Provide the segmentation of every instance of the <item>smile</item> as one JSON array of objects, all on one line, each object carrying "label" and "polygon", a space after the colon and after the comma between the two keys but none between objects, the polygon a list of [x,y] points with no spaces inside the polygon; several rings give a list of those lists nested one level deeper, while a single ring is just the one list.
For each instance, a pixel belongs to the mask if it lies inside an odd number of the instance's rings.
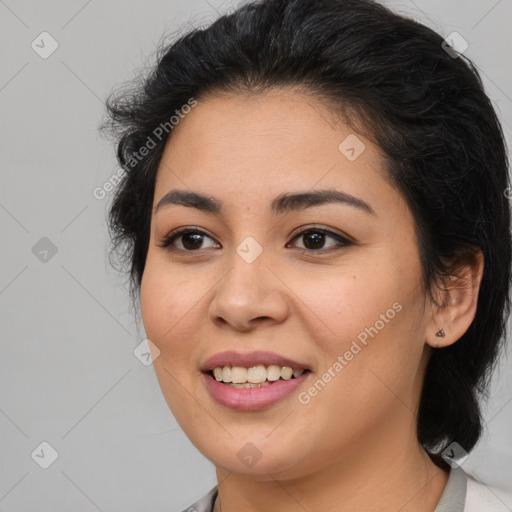
[{"label": "smile", "polygon": [[286,356],[266,351],[254,351],[248,352],[228,351],[216,354],[205,361],[200,368],[205,385],[212,398],[219,404],[230,409],[245,412],[262,410],[268,408],[289,396],[312,375],[312,369],[307,363],[294,360]]},{"label": "smile", "polygon": [[258,388],[270,385],[270,384],[279,380],[289,380],[298,378],[304,373],[305,369],[294,369],[288,366],[269,365],[269,366],[260,365],[247,368],[240,366],[233,366],[215,367],[211,373],[215,380],[223,383],[235,388]]},{"label": "smile", "polygon": [[[247,381],[248,377],[244,377],[245,382],[226,382],[216,379],[213,375],[213,371],[202,374],[206,386],[213,399],[219,404],[230,409],[242,412],[252,412],[267,409],[289,396],[297,390],[312,373],[308,370],[294,370],[289,367],[278,367],[280,371],[279,377],[275,380],[265,380],[256,383]],[[268,368],[272,379],[277,375],[277,369],[262,367],[268,376]],[[242,368],[248,376],[251,368]],[[263,371],[260,367],[257,371],[262,377]],[[239,367],[235,367],[235,376],[237,375]],[[286,378],[281,377],[281,372],[284,372]],[[243,375],[244,372],[240,371],[239,375]],[[225,366],[221,371],[224,373]]]}]

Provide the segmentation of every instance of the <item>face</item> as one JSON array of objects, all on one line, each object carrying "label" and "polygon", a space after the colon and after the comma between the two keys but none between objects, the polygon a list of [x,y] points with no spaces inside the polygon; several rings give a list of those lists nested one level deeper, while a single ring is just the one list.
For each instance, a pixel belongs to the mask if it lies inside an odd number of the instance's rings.
[{"label": "face", "polygon": [[[216,467],[265,479],[269,473],[285,479],[303,476],[336,462],[343,463],[384,444],[391,450],[414,430],[413,411],[418,401],[425,358],[425,336],[430,312],[422,285],[420,260],[412,215],[400,193],[385,179],[383,158],[379,148],[344,124],[335,121],[318,99],[289,90],[278,89],[256,97],[220,95],[205,97],[175,127],[164,152],[156,180],[149,247],[141,287],[142,316],[147,336],[160,352],[153,364],[165,399],[186,435]],[[180,196],[176,191],[206,196]],[[235,380],[236,386],[216,379]],[[240,382],[254,381],[250,388]]]}]

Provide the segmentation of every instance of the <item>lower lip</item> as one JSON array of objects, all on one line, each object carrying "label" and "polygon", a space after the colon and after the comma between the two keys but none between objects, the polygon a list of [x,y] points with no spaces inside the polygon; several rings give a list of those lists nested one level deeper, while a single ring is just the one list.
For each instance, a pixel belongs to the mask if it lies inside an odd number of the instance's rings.
[{"label": "lower lip", "polygon": [[236,388],[222,383],[213,378],[210,374],[203,374],[207,388],[215,400],[222,405],[235,410],[244,411],[257,411],[269,407],[289,395],[299,387],[308,376],[309,372],[305,372],[300,377],[287,380],[278,380],[269,385],[258,388]]}]

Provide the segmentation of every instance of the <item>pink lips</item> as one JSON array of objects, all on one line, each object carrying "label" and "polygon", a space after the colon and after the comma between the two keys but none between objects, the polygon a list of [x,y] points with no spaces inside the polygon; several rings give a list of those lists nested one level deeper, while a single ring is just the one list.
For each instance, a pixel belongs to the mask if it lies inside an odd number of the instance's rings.
[{"label": "pink lips", "polygon": [[218,381],[208,373],[216,367],[237,366],[250,367],[259,365],[270,366],[268,365],[288,366],[295,369],[309,370],[307,365],[270,352],[258,351],[245,354],[234,352],[225,352],[217,354],[207,360],[201,368],[206,386],[213,398],[220,404],[229,408],[241,411],[257,411],[271,406],[290,394],[308,378],[309,372],[303,373],[300,377],[287,380],[274,381],[270,385],[259,388],[235,388]]},{"label": "pink lips", "polygon": [[265,351],[255,351],[248,353],[242,353],[231,351],[227,351],[215,355],[209,358],[201,367],[201,371],[206,372],[213,370],[215,367],[236,366],[250,367],[260,365],[268,366],[269,365],[288,366],[294,369],[310,369],[308,365],[274,353]]}]

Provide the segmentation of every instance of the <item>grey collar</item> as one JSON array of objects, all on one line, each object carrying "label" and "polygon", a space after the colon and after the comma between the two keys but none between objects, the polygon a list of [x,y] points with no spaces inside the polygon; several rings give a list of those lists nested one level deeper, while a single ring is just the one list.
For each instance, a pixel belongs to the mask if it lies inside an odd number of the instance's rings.
[{"label": "grey collar", "polygon": [[434,512],[463,512],[465,507],[467,487],[467,474],[459,467],[451,469],[447,483],[440,500]]}]

